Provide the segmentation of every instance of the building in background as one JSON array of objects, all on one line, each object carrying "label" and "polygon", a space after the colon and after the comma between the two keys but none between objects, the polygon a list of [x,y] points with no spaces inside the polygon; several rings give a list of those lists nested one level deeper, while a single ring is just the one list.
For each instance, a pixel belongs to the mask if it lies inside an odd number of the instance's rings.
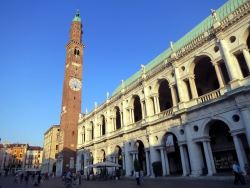
[{"label": "building in background", "polygon": [[41,169],[41,173],[43,173],[50,172],[48,173],[56,172],[56,159],[58,151],[58,139],[60,130],[60,126],[58,125],[53,125],[55,126],[51,126],[44,134],[44,141],[42,161]]},{"label": "building in background", "polygon": [[[203,174],[211,175],[228,170],[231,174],[233,161],[239,161],[240,167],[250,163],[250,125],[250,56],[249,52],[250,44],[250,0],[230,0],[217,10],[213,10],[209,16],[179,40],[174,43],[170,41],[170,47],[146,65],[141,65],[141,69],[128,79],[123,81],[114,91],[112,97],[107,97],[106,102],[99,106],[96,105],[94,110],[88,114],[83,114],[79,119],[76,170],[83,170],[86,175],[90,169],[83,167],[91,164],[106,161],[112,161],[121,165],[127,176],[131,176],[134,170],[133,162],[138,159],[140,166],[146,175],[152,177],[163,175],[179,174],[185,176],[197,177]],[[153,164],[162,164],[162,174],[154,174]],[[73,66],[73,62],[68,61],[69,66]],[[69,138],[74,133],[70,131]],[[115,168],[109,168],[110,173]]]},{"label": "building in background", "polygon": [[[9,174],[14,172],[17,170],[27,171],[27,168],[34,168],[38,169],[41,168],[42,154],[42,150],[44,149],[38,146],[29,146],[28,142],[24,143],[16,143],[12,144],[6,141],[2,144],[0,144],[0,168],[2,173],[8,172]],[[28,156],[28,161],[27,159]]]},{"label": "building in background", "polygon": [[25,171],[41,171],[43,152],[43,148],[42,148],[38,146],[29,146],[26,153],[25,162]]}]

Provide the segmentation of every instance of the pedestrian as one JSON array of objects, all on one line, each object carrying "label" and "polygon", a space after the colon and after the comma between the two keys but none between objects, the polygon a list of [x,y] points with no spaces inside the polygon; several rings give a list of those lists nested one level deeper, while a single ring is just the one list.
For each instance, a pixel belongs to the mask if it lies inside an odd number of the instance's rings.
[{"label": "pedestrian", "polygon": [[24,178],[26,183],[27,186],[29,180],[29,176],[28,173],[26,173]]},{"label": "pedestrian", "polygon": [[45,174],[44,180],[47,180],[45,179],[49,180],[48,173],[47,171]]},{"label": "pedestrian", "polygon": [[244,184],[240,175],[239,176],[238,166],[237,168],[237,163],[235,160],[234,163],[232,167],[233,168],[233,172],[235,176],[234,180],[234,184],[237,185],[239,180],[240,180],[241,184],[244,185]]},{"label": "pedestrian", "polygon": [[40,172],[37,179],[38,181],[38,186],[39,186],[42,178],[40,174]]},{"label": "pedestrian", "polygon": [[241,169],[241,168],[237,162],[237,166],[239,177],[240,178],[242,179],[243,185],[245,184],[245,180],[243,174],[244,174],[242,170]]},{"label": "pedestrian", "polygon": [[54,176],[54,171],[52,174],[52,178],[54,178],[55,174]]},{"label": "pedestrian", "polygon": [[35,173],[33,171],[32,176],[32,183],[34,183],[35,177]]},{"label": "pedestrian", "polygon": [[76,177],[78,180],[79,181],[79,185],[81,185],[81,175],[79,171],[77,171],[76,176]]},{"label": "pedestrian", "polygon": [[12,183],[17,184],[18,184],[18,181],[19,175],[20,174],[16,173],[14,178],[14,182]]},{"label": "pedestrian", "polygon": [[22,183],[24,176],[23,172],[22,174],[21,172],[20,179],[20,183]]},{"label": "pedestrian", "polygon": [[144,185],[144,180],[143,176],[144,178],[144,173],[142,169],[140,169],[140,175],[139,173],[140,177],[140,184]]},{"label": "pedestrian", "polygon": [[139,172],[137,170],[135,173],[135,177],[136,179],[137,185],[140,185],[139,174]]},{"label": "pedestrian", "polygon": [[244,167],[246,173],[247,173],[248,176],[250,176],[250,168],[246,163]]}]

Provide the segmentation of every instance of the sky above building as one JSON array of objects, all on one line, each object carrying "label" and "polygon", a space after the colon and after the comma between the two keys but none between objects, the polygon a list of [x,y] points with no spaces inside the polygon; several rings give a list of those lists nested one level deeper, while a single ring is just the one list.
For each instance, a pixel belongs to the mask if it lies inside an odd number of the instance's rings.
[{"label": "sky above building", "polygon": [[11,1],[1,1],[0,12],[0,92],[0,132],[1,144],[5,141],[23,143],[27,141],[30,145],[43,146],[44,134],[51,126],[60,124],[60,116],[66,52],[65,47],[69,40],[69,30],[77,9],[79,6],[83,32],[82,43],[86,45],[84,52],[84,60],[82,98],[82,114],[87,108],[90,113],[93,109],[95,101],[99,105],[105,102],[107,91],[111,95],[121,81],[127,79],[140,69],[141,64],[145,65],[168,48],[172,40],[174,43],[211,14],[210,9],[217,9],[229,0],[192,0],[188,1],[180,0],[171,1],[167,0],[78,0],[71,1],[67,0],[22,0],[13,0]]}]

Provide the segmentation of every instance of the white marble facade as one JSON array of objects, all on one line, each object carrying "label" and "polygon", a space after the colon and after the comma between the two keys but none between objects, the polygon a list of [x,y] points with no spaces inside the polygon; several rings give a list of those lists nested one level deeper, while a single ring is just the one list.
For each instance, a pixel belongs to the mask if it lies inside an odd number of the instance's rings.
[{"label": "white marble facade", "polygon": [[[206,169],[205,173],[209,176],[230,168],[232,161],[237,160],[242,168],[245,163],[249,164],[250,156],[249,148],[250,142],[250,58],[249,49],[250,41],[249,36],[250,2],[247,1],[223,18],[215,20],[211,28],[207,30],[177,51],[174,51],[174,46],[171,47],[172,51],[170,56],[156,66],[148,70],[142,65],[141,77],[125,87],[123,80],[121,89],[111,97],[107,97],[106,102],[97,107],[89,114],[79,116],[76,170],[83,170],[86,175],[90,169],[83,167],[106,160],[121,164],[127,176],[131,175],[133,168],[133,161],[136,157],[140,162],[140,166],[147,176],[155,177],[152,166],[153,161],[162,161],[163,176],[178,173],[184,176],[198,177],[204,172],[204,166]],[[174,136],[175,152],[167,153],[164,138],[167,133]]]}]

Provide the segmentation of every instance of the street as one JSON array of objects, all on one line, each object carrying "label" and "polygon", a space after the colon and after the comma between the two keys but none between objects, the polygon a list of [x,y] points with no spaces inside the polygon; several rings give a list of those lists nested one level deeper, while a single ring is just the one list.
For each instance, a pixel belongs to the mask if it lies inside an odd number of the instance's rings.
[{"label": "street", "polygon": [[[220,177],[200,177],[196,178],[182,177],[168,177],[151,179],[151,178],[144,178],[145,184],[143,185],[139,185],[145,188],[154,188],[157,184],[157,188],[175,187],[176,188],[198,188],[203,187],[224,188],[236,187],[233,183],[234,176],[226,177]],[[90,181],[82,180],[82,184],[77,187],[82,188],[86,188],[84,187],[91,188],[133,188],[140,187],[136,184],[136,180],[132,177],[128,177],[130,178],[125,178],[121,180],[116,181]],[[27,186],[24,181],[22,184],[13,184],[14,177],[12,175],[8,177],[0,177],[0,184],[1,188],[20,188],[35,187],[30,179]],[[62,182],[61,178],[50,178],[49,180],[45,180],[39,187],[44,188],[62,188]],[[243,186],[248,186],[250,182],[249,178],[246,178],[246,185]],[[240,183],[239,186],[242,186]]]}]

